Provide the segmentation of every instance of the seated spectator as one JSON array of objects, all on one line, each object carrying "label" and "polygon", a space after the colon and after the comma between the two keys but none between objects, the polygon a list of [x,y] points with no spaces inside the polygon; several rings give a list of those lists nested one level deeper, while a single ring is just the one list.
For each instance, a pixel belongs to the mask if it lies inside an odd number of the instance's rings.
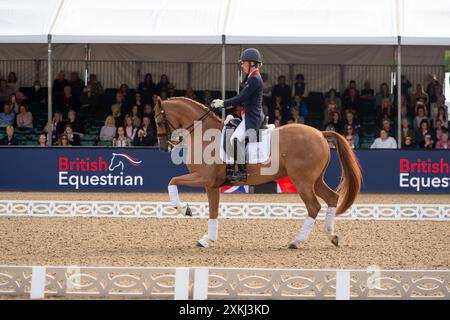
[{"label": "seated spectator", "polygon": [[64,88],[63,94],[59,101],[57,101],[58,105],[58,107],[62,108],[64,110],[77,109],[78,106],[75,98],[72,94],[72,90],[70,86],[66,85]]},{"label": "seated spectator", "polygon": [[278,77],[278,84],[274,85],[272,91],[272,98],[274,98],[278,96],[282,98],[280,103],[286,107],[289,103],[291,99],[291,88],[290,86],[286,84],[286,78],[283,74]]},{"label": "seated spectator", "polygon": [[420,128],[420,125],[425,119],[428,124],[428,118],[426,114],[426,110],[424,105],[420,102],[418,107],[417,108],[416,115],[414,119],[413,126],[414,129],[416,130]]},{"label": "seated spectator", "polygon": [[420,83],[416,85],[416,91],[411,97],[411,103],[412,105],[416,105],[416,102],[420,100],[424,101],[424,105],[428,105],[429,101],[429,99],[428,95],[424,90],[422,84],[421,85]]},{"label": "seated spectator", "polygon": [[355,134],[359,132],[360,126],[359,122],[355,119],[354,114],[352,111],[347,111],[345,114],[345,118],[343,121],[343,123],[344,127],[350,125],[354,127]]},{"label": "seated spectator", "polygon": [[32,113],[28,111],[28,107],[26,105],[22,104],[19,109],[19,113],[17,114],[16,119],[17,127],[20,128],[28,128],[32,129],[33,127],[33,118]]},{"label": "seated spectator", "polygon": [[52,140],[53,144],[56,144],[59,136],[64,132],[65,128],[65,124],[62,120],[62,116],[60,112],[55,112],[52,120],[52,124],[47,122],[43,130],[43,134],[47,135],[50,130],[52,133]]},{"label": "seated spectator", "polygon": [[72,146],[69,144],[69,140],[66,134],[62,134],[58,140],[58,146],[62,146],[67,147]]},{"label": "seated spectator", "polygon": [[394,138],[389,136],[389,133],[385,130],[384,129],[380,129],[380,136],[374,140],[374,141],[370,148],[373,149],[395,149],[397,148],[397,144],[395,139]]},{"label": "seated spectator", "polygon": [[139,111],[138,106],[134,105],[131,110],[130,117],[132,118],[134,127],[138,128],[139,127],[141,126],[141,116]]},{"label": "seated spectator", "polygon": [[418,129],[416,129],[415,136],[417,144],[420,146],[423,142],[425,138],[425,135],[430,134],[431,136],[431,132],[429,126],[428,120],[424,119],[425,120],[422,120]]},{"label": "seated spectator", "polygon": [[52,88],[53,88],[53,93],[56,94],[61,94],[64,92],[64,88],[69,85],[69,83],[65,78],[65,71],[61,70],[58,74],[56,79],[54,80]]},{"label": "seated spectator", "polygon": [[436,144],[436,149],[450,149],[450,146],[449,135],[448,131],[446,131],[442,133],[441,137],[442,138],[438,140]]},{"label": "seated spectator", "polygon": [[116,134],[116,125],[114,116],[110,115],[106,118],[104,126],[103,125],[100,132],[99,139],[101,141],[112,141],[114,138]]},{"label": "seated spectator", "polygon": [[30,98],[30,102],[44,104],[46,100],[47,96],[47,91],[43,89],[39,80],[36,80],[33,85],[33,90],[30,95],[29,100]]},{"label": "seated spectator", "polygon": [[391,106],[392,105],[394,101],[394,97],[390,92],[390,91],[389,87],[387,83],[382,83],[380,86],[380,91],[377,93],[376,98],[376,103],[375,107],[377,107],[381,106],[382,103],[385,98],[388,98],[390,102]]},{"label": "seated spectator", "polygon": [[434,124],[439,120],[441,121],[443,127],[448,128],[448,113],[447,109],[443,106],[441,106],[438,110],[438,112],[436,116],[433,121],[433,125]]},{"label": "seated spectator", "polygon": [[83,92],[85,85],[84,81],[79,78],[78,72],[71,72],[70,75],[69,86],[71,87],[71,91],[76,104],[79,105],[79,100]]},{"label": "seated spectator", "polygon": [[402,144],[402,148],[407,149],[415,149],[416,147],[416,146],[412,137],[406,136],[403,141]]},{"label": "seated spectator", "polygon": [[340,97],[337,96],[337,94],[336,90],[332,88],[333,89],[330,89],[326,95],[324,103],[325,106],[328,106],[330,102],[330,101],[334,101],[335,105],[336,103],[337,110],[340,114],[342,110],[342,103]]},{"label": "seated spectator", "polygon": [[287,120],[286,124],[294,124],[295,123],[295,119],[293,117],[289,117]]},{"label": "seated spectator", "polygon": [[131,146],[131,140],[125,135],[125,131],[123,126],[119,126],[117,129],[117,132],[115,137],[112,142],[112,146],[115,147],[127,147]]},{"label": "seated spectator", "polygon": [[[204,89],[203,94],[201,101],[205,106],[210,107],[211,103],[213,99],[212,98],[211,92],[209,90],[205,90]],[[267,114],[266,112],[265,114]]]},{"label": "seated spectator", "polygon": [[[281,96],[275,96],[274,104],[270,107],[269,112],[269,117],[274,117],[276,109],[277,111],[278,109],[280,113],[282,118],[285,117],[287,117],[289,112],[289,108],[288,105],[283,104],[283,101]],[[280,121],[283,121],[281,118]]]},{"label": "seated spectator", "polygon": [[122,104],[123,104],[122,108],[122,112],[125,113],[129,112],[129,108],[133,102],[133,98],[131,94],[129,88],[127,84],[124,83],[120,85],[118,92],[120,92],[122,95]]},{"label": "seated spectator", "polygon": [[96,93],[92,91],[92,87],[88,84],[83,90],[83,93],[80,98],[80,103],[81,109],[87,110],[90,111],[91,115],[93,115],[98,108],[99,104],[99,97]]},{"label": "seated spectator", "polygon": [[371,87],[370,82],[369,80],[365,80],[364,83],[363,87],[365,87],[361,90],[361,94],[360,99],[364,101],[373,101],[375,98],[374,90]]},{"label": "seated spectator", "polygon": [[168,94],[166,90],[162,90],[160,94],[161,101],[162,100],[167,100],[169,98]]},{"label": "seated spectator", "polygon": [[395,129],[391,126],[391,122],[390,119],[387,118],[382,121],[382,128],[386,130],[389,134],[391,136],[395,136]]},{"label": "seated spectator", "polygon": [[332,122],[333,113],[335,112],[339,112],[337,113],[341,112],[339,111],[335,101],[333,100],[328,100],[328,104],[326,106],[324,110],[324,118],[323,125],[325,125],[331,122]]},{"label": "seated spectator", "polygon": [[4,105],[4,112],[0,113],[0,127],[2,127],[13,126],[15,121],[15,114],[11,109],[11,107],[9,103],[7,101]]},{"label": "seated spectator", "polygon": [[444,127],[443,128],[442,121],[439,119],[437,119],[435,123],[434,132],[433,130],[433,135],[436,140],[440,140],[443,132],[449,131],[448,130],[448,129]]},{"label": "seated spectator", "polygon": [[83,124],[79,119],[78,121],[77,115],[75,110],[69,110],[68,115],[68,119],[65,123],[64,126],[70,125],[72,129],[74,134],[80,136],[78,137],[82,137],[85,133],[85,129]]},{"label": "seated spectator", "polygon": [[39,146],[44,147],[48,146],[47,145],[47,136],[45,134],[41,134],[39,137],[38,142]]},{"label": "seated spectator", "polygon": [[8,101],[10,98],[11,94],[13,94],[12,90],[8,87],[7,82],[5,79],[0,79],[0,103],[4,103]]},{"label": "seated spectator", "polygon": [[149,101],[149,100],[156,92],[156,86],[153,81],[151,73],[147,73],[144,78],[144,81],[139,83],[138,90],[144,97],[145,101]]},{"label": "seated spectator", "polygon": [[162,91],[166,91],[167,92],[170,82],[166,74],[162,74],[159,82],[156,86],[156,94],[162,95],[161,94]]},{"label": "seated spectator", "polygon": [[407,96],[403,95],[401,97],[401,117],[403,118],[407,117],[412,119],[412,117],[414,114],[410,108],[410,105],[409,107]]},{"label": "seated spectator", "polygon": [[350,145],[353,149],[358,148],[359,148],[359,136],[358,134],[354,132],[354,130],[353,126],[349,125],[345,128],[344,136],[349,143]]},{"label": "seated spectator", "polygon": [[111,112],[117,114],[118,117],[121,117],[121,115],[126,113],[126,106],[124,102],[124,98],[123,94],[119,91],[118,91],[115,96],[115,100],[114,102],[111,106]]},{"label": "seated spectator", "polygon": [[97,78],[96,74],[90,74],[89,77],[89,81],[86,83],[91,87],[91,91],[94,95],[99,96],[104,93],[104,89],[100,81],[97,80]]},{"label": "seated spectator", "polygon": [[[416,143],[415,142],[414,140],[415,136],[414,130],[411,127],[409,122],[407,118],[402,118],[402,123],[401,121],[402,128],[402,132],[401,130],[402,136],[402,142],[405,142],[406,137],[408,137],[412,140],[412,144]],[[403,148],[403,145],[402,146]]]},{"label": "seated spectator", "polygon": [[386,115],[388,118],[392,118],[393,116],[393,110],[392,105],[389,99],[390,98],[383,98],[381,103],[382,104],[377,107],[377,121],[380,123],[385,117]]},{"label": "seated spectator", "polygon": [[344,111],[350,110],[351,111],[355,114],[360,113],[361,111],[361,103],[360,99],[357,94],[357,90],[354,88],[350,88],[346,97],[344,97],[343,103],[343,107]]},{"label": "seated spectator", "polygon": [[356,93],[356,97],[358,97],[359,99],[360,94],[358,90],[357,91],[356,82],[355,80],[350,80],[349,82],[349,86],[345,89],[343,95],[341,96],[343,100],[350,96],[350,90],[353,89],[354,89]]},{"label": "seated spectator", "polygon": [[72,126],[69,124],[68,123],[65,127],[64,135],[66,135],[68,139],[68,143],[72,146],[80,146],[80,140],[78,135],[74,133]]},{"label": "seated spectator", "polygon": [[137,106],[140,113],[143,109],[145,104],[144,103],[141,93],[137,92],[136,92],[135,96],[135,100],[134,101],[133,106]]},{"label": "seated spectator", "polygon": [[[149,117],[151,124],[152,127],[155,128],[155,133],[156,131],[156,125],[154,108],[150,104],[146,104],[144,107],[144,112],[143,110],[142,118],[145,116]],[[137,126],[136,128],[138,128]]]},{"label": "seated spectator", "polygon": [[135,140],[135,145],[144,146],[151,146],[155,145],[157,141],[156,138],[155,134],[155,130],[151,125],[150,119],[146,116],[143,119],[141,128],[138,131],[138,139],[139,137],[139,132],[143,130],[142,140],[136,142],[138,143],[137,145]]},{"label": "seated spectator", "polygon": [[194,89],[193,91],[192,87],[188,87],[190,88],[187,88],[185,96],[190,99],[197,101],[197,96],[195,94]]},{"label": "seated spectator", "polygon": [[422,149],[434,149],[434,141],[430,133],[427,133],[424,137],[423,141],[420,142],[419,147]]},{"label": "seated spectator", "polygon": [[288,117],[292,115],[293,109],[296,108],[300,111],[300,114],[304,119],[306,121],[308,120],[309,110],[308,105],[307,105],[302,97],[303,96],[296,95],[291,103],[289,110],[287,114]]},{"label": "seated spectator", "polygon": [[435,74],[430,74],[428,77],[429,83],[427,84],[426,93],[429,97],[429,101],[427,101],[427,106],[429,102],[430,103],[436,102],[437,96],[441,94],[441,90],[442,86],[440,82]]},{"label": "seated spectator", "polygon": [[[325,131],[332,131],[336,132],[336,130],[335,126],[331,123],[329,123],[325,129]],[[335,149],[336,148],[334,144],[332,139],[327,138],[328,144],[331,149]]]},{"label": "seated spectator", "polygon": [[135,141],[134,140],[136,133],[137,130],[133,123],[133,120],[131,116],[129,115],[128,114],[125,118],[125,134],[131,141]]},{"label": "seated spectator", "polygon": [[305,78],[303,74],[297,74],[295,78],[295,81],[293,89],[292,96],[295,96],[306,97],[307,95],[305,80]]},{"label": "seated spectator", "polygon": [[276,128],[280,127],[282,124],[280,120],[279,119],[275,119],[273,123],[275,127]]},{"label": "seated spectator", "polygon": [[[406,75],[402,74],[401,77],[401,90],[402,96],[405,96],[407,101],[411,100],[410,99],[410,89],[412,86],[411,82],[407,79]],[[397,85],[394,85],[393,89],[393,93],[394,97],[397,97]]]},{"label": "seated spectator", "polygon": [[437,115],[440,107],[443,107],[447,113],[448,115],[448,108],[445,104],[445,96],[441,94],[436,98],[436,102],[430,103],[430,116],[433,120]]},{"label": "seated spectator", "polygon": [[298,108],[296,107],[294,107],[291,118],[293,121],[293,123],[301,124],[305,124],[305,119],[301,116]]},{"label": "seated spectator", "polygon": [[14,128],[12,125],[8,125],[6,128],[6,136],[1,139],[0,141],[0,145],[18,145],[19,143],[19,142],[14,135]]},{"label": "seated spectator", "polygon": [[277,120],[281,122],[279,123],[284,123],[283,117],[280,109],[275,109],[274,114],[274,119],[273,121]]},{"label": "seated spectator", "polygon": [[10,88],[13,93],[19,91],[20,87],[20,84],[18,83],[16,74],[14,72],[10,72],[8,76],[7,86]]},{"label": "seated spectator", "polygon": [[334,132],[335,131],[339,133],[343,133],[343,125],[341,120],[341,116],[339,112],[332,112],[332,116],[331,121],[328,125],[332,124],[334,128]]},{"label": "seated spectator", "polygon": [[8,103],[10,106],[12,111],[16,114],[19,112],[20,105],[16,98],[15,94],[11,94],[10,99],[9,97]]}]

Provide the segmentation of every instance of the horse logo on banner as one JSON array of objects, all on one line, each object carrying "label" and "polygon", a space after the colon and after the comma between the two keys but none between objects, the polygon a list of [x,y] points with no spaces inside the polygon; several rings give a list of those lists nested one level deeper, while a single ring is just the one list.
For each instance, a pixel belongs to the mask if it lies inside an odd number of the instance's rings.
[{"label": "horse logo on banner", "polygon": [[126,160],[130,164],[135,167],[140,166],[142,162],[142,161],[138,159],[133,157],[126,153],[113,153],[112,156],[109,167],[109,171],[113,171],[120,166],[120,170],[123,171],[124,167],[124,162],[121,160]]}]

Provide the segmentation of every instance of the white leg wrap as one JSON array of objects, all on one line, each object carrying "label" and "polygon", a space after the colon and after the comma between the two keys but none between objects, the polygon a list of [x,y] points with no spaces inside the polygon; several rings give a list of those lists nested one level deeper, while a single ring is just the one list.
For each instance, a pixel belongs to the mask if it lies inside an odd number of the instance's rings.
[{"label": "white leg wrap", "polygon": [[325,218],[325,231],[327,234],[330,240],[331,240],[334,235],[334,223],[336,215],[336,207],[328,207],[327,210]]},{"label": "white leg wrap", "polygon": [[308,216],[304,221],[304,222],[301,229],[295,239],[296,241],[301,242],[305,242],[308,238],[311,231],[314,225],[315,221],[316,220]]},{"label": "white leg wrap", "polygon": [[173,207],[178,207],[181,205],[180,200],[178,194],[178,189],[176,185],[168,185],[168,190],[170,202]]},{"label": "white leg wrap", "polygon": [[216,219],[209,219],[208,224],[208,238],[213,241],[216,241],[218,237],[218,220]]}]

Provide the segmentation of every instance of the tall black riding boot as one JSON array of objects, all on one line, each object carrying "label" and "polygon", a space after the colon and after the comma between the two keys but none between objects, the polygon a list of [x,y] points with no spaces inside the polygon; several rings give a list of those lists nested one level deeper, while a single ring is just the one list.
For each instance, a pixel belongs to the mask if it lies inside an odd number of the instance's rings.
[{"label": "tall black riding boot", "polygon": [[230,181],[234,181],[245,182],[247,181],[247,176],[246,165],[244,164],[238,164],[238,171],[233,174],[230,178]]}]

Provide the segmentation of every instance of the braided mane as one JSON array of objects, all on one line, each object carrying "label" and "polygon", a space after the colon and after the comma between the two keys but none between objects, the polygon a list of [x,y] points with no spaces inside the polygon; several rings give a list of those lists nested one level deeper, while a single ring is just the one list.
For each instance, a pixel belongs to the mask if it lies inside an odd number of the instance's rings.
[{"label": "braided mane", "polygon": [[[205,112],[211,111],[210,110],[210,109],[204,105],[196,101],[186,97],[172,97],[166,100],[170,101],[177,100],[182,100],[187,102],[200,108]],[[217,116],[214,112],[211,112],[210,114],[212,118],[214,118],[216,121],[223,122],[223,120]]]}]

